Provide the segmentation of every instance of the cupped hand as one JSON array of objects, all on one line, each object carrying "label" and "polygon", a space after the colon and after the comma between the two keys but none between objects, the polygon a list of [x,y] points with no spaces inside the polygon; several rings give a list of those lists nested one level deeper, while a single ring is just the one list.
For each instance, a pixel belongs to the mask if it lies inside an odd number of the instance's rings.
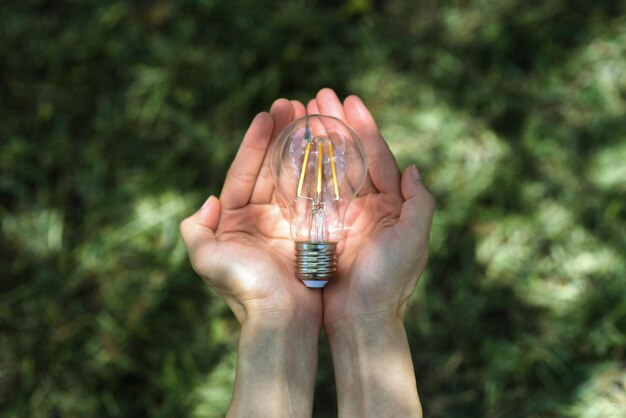
[{"label": "cupped hand", "polygon": [[271,140],[291,121],[305,114],[304,106],[300,102],[280,99],[273,103],[270,113],[259,113],[252,122],[229,170],[219,199],[211,196],[199,211],[184,220],[181,224],[181,231],[193,268],[228,304],[239,321],[243,323],[249,315],[289,319],[289,315],[296,310],[320,324],[322,319],[322,300],[320,291],[306,288],[299,280],[295,279],[293,242],[290,236],[288,223],[277,204],[274,195],[274,188],[268,166],[268,147]]},{"label": "cupped hand", "polygon": [[334,116],[347,122],[359,135],[363,141],[368,160],[368,176],[360,193],[351,204],[345,218],[345,236],[338,250],[338,276],[323,289],[324,319],[325,327],[336,325],[342,321],[390,314],[402,318],[406,309],[407,300],[415,288],[419,277],[425,268],[428,256],[428,243],[435,203],[433,197],[423,185],[419,172],[415,166],[408,167],[401,175],[394,158],[369,111],[358,97],[350,96],[342,104],[332,89],[322,89],[307,107],[308,113],[318,113]]}]

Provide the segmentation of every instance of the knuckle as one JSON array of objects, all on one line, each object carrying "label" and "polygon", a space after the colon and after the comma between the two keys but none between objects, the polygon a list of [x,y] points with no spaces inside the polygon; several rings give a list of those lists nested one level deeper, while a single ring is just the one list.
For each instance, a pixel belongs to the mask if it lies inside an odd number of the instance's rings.
[{"label": "knuckle", "polygon": [[261,168],[258,177],[260,178],[267,179],[271,179],[271,174],[270,169],[268,164],[264,164]]},{"label": "knuckle", "polygon": [[253,183],[256,179],[256,173],[231,168],[228,172],[228,176],[240,182],[247,183]]},{"label": "knuckle", "polygon": [[182,220],[179,225],[179,230],[180,234],[183,238],[184,239],[186,237],[190,222],[192,222],[191,220],[191,216]]}]

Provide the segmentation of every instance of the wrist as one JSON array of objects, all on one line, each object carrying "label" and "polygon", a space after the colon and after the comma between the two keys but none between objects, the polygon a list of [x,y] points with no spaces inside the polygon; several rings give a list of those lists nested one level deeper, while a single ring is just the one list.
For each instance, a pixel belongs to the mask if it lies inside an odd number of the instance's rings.
[{"label": "wrist", "polygon": [[257,305],[246,308],[246,314],[244,318],[241,322],[242,327],[251,328],[256,328],[270,330],[279,330],[288,329],[295,326],[299,329],[313,331],[317,333],[321,330],[322,324],[322,318],[318,315],[312,313],[301,307],[284,305],[277,307],[273,307],[269,308]]},{"label": "wrist", "polygon": [[325,325],[331,349],[338,391],[339,416],[354,416],[367,417],[392,416],[421,417],[421,409],[409,346],[402,317],[396,313],[386,312],[379,312],[374,314],[349,316]]},{"label": "wrist", "polygon": [[281,309],[248,311],[242,324],[239,342],[235,383],[229,417],[246,417],[250,416],[273,417],[311,416],[317,360],[317,349],[321,320],[300,309],[291,310]]},{"label": "wrist", "polygon": [[384,310],[384,311],[361,313],[341,316],[343,317],[330,320],[325,318],[324,325],[325,332],[330,339],[339,335],[356,337],[360,334],[370,332],[378,334],[390,332],[396,332],[400,329],[404,330],[404,324],[403,315],[393,310]]}]

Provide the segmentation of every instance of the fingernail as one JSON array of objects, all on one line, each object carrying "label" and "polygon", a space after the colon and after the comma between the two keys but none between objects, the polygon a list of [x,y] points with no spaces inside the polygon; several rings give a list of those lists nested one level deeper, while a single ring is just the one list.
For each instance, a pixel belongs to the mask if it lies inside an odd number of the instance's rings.
[{"label": "fingernail", "polygon": [[414,163],[411,167],[411,172],[413,176],[416,181],[420,181],[421,180],[421,176],[417,167]]},{"label": "fingernail", "polygon": [[207,198],[201,207],[200,210],[202,210],[206,208],[208,206],[211,199],[211,198],[215,197],[212,195],[210,196],[208,197],[210,198]]}]

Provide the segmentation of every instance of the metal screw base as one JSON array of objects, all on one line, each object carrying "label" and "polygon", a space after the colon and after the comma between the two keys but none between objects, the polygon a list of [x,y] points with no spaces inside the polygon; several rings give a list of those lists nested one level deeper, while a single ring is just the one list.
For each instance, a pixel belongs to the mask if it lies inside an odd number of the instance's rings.
[{"label": "metal screw base", "polygon": [[312,288],[320,288],[325,286],[327,282],[335,276],[337,269],[337,262],[336,253],[337,244],[330,242],[323,243],[307,242],[295,242],[296,254],[296,275],[298,279],[302,280],[305,286]]}]

